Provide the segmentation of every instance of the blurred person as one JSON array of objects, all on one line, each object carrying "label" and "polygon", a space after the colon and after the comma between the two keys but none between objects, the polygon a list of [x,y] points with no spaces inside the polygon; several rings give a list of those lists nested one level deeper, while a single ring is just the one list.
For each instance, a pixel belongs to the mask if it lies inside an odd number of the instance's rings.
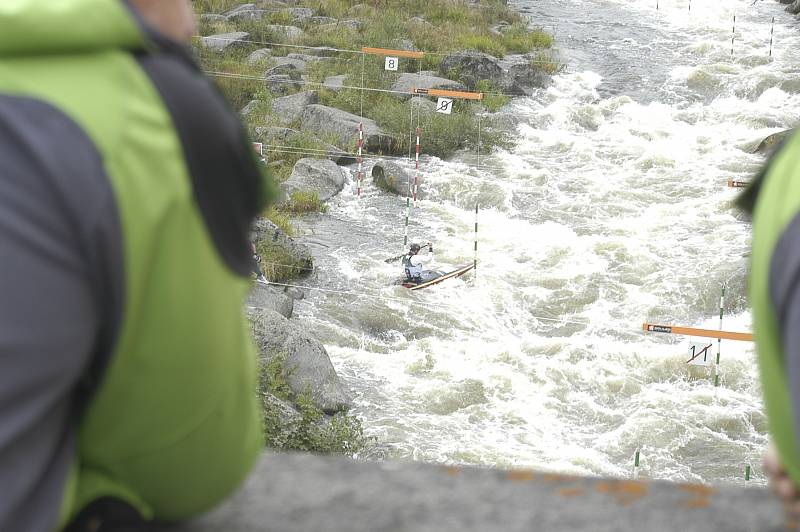
[{"label": "blurred person", "polygon": [[263,445],[255,385],[255,351],[241,310],[253,261],[248,238],[251,221],[274,194],[274,187],[260,168],[237,116],[192,60],[186,45],[197,29],[189,0],[1,0],[0,17],[0,295],[0,530],[19,532],[145,530],[153,522],[178,522],[206,510],[230,494],[249,472]]},{"label": "blurred person", "polygon": [[800,434],[798,430],[800,426],[800,136],[794,134],[777,150],[738,201],[739,205],[752,214],[753,226],[750,283],[750,293],[753,315],[754,333],[767,415],[772,442],[764,457],[764,469],[773,490],[781,497],[790,513],[800,516]]}]

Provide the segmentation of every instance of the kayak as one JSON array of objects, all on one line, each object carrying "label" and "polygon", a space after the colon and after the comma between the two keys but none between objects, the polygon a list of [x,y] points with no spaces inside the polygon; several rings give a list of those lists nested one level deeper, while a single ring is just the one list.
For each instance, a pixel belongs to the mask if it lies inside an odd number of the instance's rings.
[{"label": "kayak", "polygon": [[400,281],[397,283],[410,290],[420,290],[437,284],[449,279],[459,277],[473,269],[475,266],[474,262],[469,264],[462,266],[455,270],[449,272],[445,272],[434,270],[427,270],[422,272],[421,277],[421,282],[417,283],[410,282],[405,279],[398,280]]}]

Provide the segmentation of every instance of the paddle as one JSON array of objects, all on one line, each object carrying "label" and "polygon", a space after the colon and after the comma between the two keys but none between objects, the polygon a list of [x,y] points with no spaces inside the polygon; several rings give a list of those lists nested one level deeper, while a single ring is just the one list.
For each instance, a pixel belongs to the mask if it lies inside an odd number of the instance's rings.
[{"label": "paddle", "polygon": [[[385,263],[390,263],[399,260],[407,254],[408,252],[404,253],[394,257],[390,258],[384,260]],[[424,247],[432,247],[432,246],[431,242],[427,242]]]}]

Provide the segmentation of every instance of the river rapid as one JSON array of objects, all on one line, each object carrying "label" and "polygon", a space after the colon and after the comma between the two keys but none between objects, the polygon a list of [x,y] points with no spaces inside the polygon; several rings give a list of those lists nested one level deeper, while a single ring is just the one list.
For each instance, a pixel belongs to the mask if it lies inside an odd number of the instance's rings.
[{"label": "river rapid", "polygon": [[[299,284],[310,287],[295,312],[326,347],[337,370],[356,395],[356,413],[377,443],[364,457],[541,469],[558,472],[626,477],[632,474],[635,451],[640,449],[642,477],[721,484],[743,483],[745,464],[753,465],[753,483],[764,483],[759,461],[768,437],[752,344],[723,340],[719,387],[714,386],[710,369],[686,365],[689,338],[642,333],[642,321],[717,328],[721,287],[726,286],[724,330],[751,331],[751,318],[746,293],[750,224],[730,206],[736,192],[726,187],[727,179],[749,180],[763,162],[763,156],[749,153],[765,136],[797,125],[800,103],[800,27],[778,2],[721,0],[667,1],[613,0],[518,0],[515,7],[554,34],[565,68],[548,87],[510,104],[519,121],[515,147],[480,157],[466,155],[449,162],[427,158],[422,166],[424,196],[412,213],[410,239],[434,242],[437,266],[443,269],[472,261],[474,204],[480,204],[478,273],[415,293],[390,285],[401,266],[383,261],[402,252],[405,200],[367,186],[360,199],[345,191],[331,203],[329,213],[301,221],[301,229],[317,257],[317,271]],[[770,25],[775,16],[774,51],[769,58]],[[731,56],[733,15],[737,27]]]}]

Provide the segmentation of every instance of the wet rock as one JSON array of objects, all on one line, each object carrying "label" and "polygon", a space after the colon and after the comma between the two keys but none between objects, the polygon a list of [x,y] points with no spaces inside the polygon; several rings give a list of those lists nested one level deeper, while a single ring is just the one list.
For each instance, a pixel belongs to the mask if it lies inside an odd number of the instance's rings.
[{"label": "wet rock", "polygon": [[[405,167],[393,161],[387,160],[378,160],[373,166],[371,173],[373,183],[380,189],[405,197],[411,197],[414,178],[412,174],[413,170],[407,171]],[[418,180],[417,185],[418,189],[422,182]]]},{"label": "wet rock", "polygon": [[399,148],[396,139],[379,128],[373,120],[365,118],[337,109],[320,105],[309,105],[303,113],[301,130],[306,131],[329,134],[336,138],[338,146],[348,146],[355,143],[358,133],[359,123],[363,123],[365,146],[366,151],[370,153],[396,153]]},{"label": "wet rock", "polygon": [[299,322],[291,321],[271,310],[260,310],[249,313],[260,358],[265,361],[271,360],[280,353],[286,354],[285,367],[288,373],[287,382],[293,393],[298,394],[310,392],[313,403],[323,412],[331,414],[352,408],[352,394],[340,380],[323,345],[311,336]]},{"label": "wet rock", "polygon": [[773,134],[765,138],[758,144],[753,153],[768,154],[772,152],[786,139],[794,132],[794,129],[791,129]]},{"label": "wet rock", "polygon": [[796,15],[800,12],[800,0],[795,0],[795,1],[788,5],[786,9],[785,10],[790,13]]},{"label": "wet rock", "polygon": [[246,304],[249,308],[263,310],[271,310],[276,312],[287,318],[291,318],[293,311],[294,299],[285,293],[280,288],[255,282],[247,298]]},{"label": "wet rock", "polygon": [[201,38],[200,41],[202,46],[207,49],[217,52],[222,52],[236,48],[245,46],[248,43],[244,42],[250,39],[250,34],[245,32],[232,32],[230,33],[217,34]]},{"label": "wet rock", "polygon": [[280,185],[284,195],[284,201],[288,201],[293,192],[317,192],[320,201],[327,201],[341,191],[344,186],[345,178],[343,170],[332,161],[325,159],[302,158],[296,163],[289,179]]},{"label": "wet rock", "polygon": [[394,95],[400,98],[411,97],[411,91],[415,88],[429,88],[452,90],[466,90],[465,86],[459,82],[448,79],[430,75],[424,75],[409,73],[403,73],[398,78],[396,82],[392,85],[391,90],[405,93],[408,95],[398,94]]},{"label": "wet rock", "polygon": [[319,100],[317,91],[306,91],[275,99],[272,106],[273,111],[283,122],[293,122],[301,119],[306,106],[318,103]]},{"label": "wet rock", "polygon": [[550,76],[540,70],[532,68],[527,64],[512,64],[507,71],[502,81],[498,87],[505,92],[514,95],[531,95],[536,88],[543,88],[548,86],[551,80]]}]

